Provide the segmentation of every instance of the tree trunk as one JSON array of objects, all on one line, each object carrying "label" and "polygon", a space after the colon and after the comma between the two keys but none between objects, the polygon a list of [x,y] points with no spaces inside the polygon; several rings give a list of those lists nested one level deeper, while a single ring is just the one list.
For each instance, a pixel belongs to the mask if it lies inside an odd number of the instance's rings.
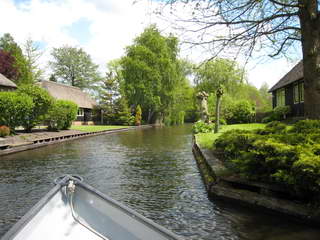
[{"label": "tree trunk", "polygon": [[217,94],[216,97],[216,102],[215,117],[215,122],[216,120],[215,124],[214,133],[218,133],[219,132],[220,122],[220,107],[221,99],[222,95],[221,94]]},{"label": "tree trunk", "polygon": [[147,124],[150,124],[154,113],[154,111],[153,111],[150,109],[149,109],[147,122],[149,123]]},{"label": "tree trunk", "polygon": [[320,19],[317,8],[318,0],[299,0],[300,8],[299,16],[300,20],[301,30],[301,38],[303,57],[303,64],[304,68],[303,72],[304,76],[304,105],[305,117],[311,119],[320,119]]}]

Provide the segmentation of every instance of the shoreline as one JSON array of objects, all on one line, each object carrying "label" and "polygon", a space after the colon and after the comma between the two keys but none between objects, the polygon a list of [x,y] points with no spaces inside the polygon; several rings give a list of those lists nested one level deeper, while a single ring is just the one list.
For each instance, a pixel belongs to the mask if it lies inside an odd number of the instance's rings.
[{"label": "shoreline", "polygon": [[290,217],[297,221],[304,221],[316,226],[320,226],[320,210],[311,207],[307,204],[300,203],[294,200],[290,200],[283,197],[287,190],[275,185],[273,185],[257,182],[249,181],[236,177],[230,176],[220,160],[215,157],[210,150],[201,148],[197,142],[195,136],[193,136],[192,152],[195,158],[204,183],[208,194],[209,198],[214,199],[220,199],[248,206],[262,208],[266,210],[281,214],[285,216]]},{"label": "shoreline", "polygon": [[[44,132],[47,133],[55,133],[50,136],[40,136],[39,138],[35,138],[27,141],[11,142],[8,140],[4,144],[5,139],[0,142],[0,157],[2,156],[19,152],[38,148],[50,145],[64,142],[82,138],[87,137],[101,135],[105,134],[109,134],[126,131],[145,128],[151,128],[155,125],[144,125],[140,126],[133,126],[125,128],[113,129],[99,131],[93,132],[86,132],[82,131],[68,130],[57,132]],[[36,134],[30,133],[31,136]]]}]

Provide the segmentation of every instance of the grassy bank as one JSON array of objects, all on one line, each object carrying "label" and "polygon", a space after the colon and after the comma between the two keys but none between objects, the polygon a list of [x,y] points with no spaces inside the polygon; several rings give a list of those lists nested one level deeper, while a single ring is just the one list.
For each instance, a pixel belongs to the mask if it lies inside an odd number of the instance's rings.
[{"label": "grassy bank", "polygon": [[70,130],[77,130],[87,132],[95,132],[107,130],[119,129],[131,127],[129,126],[124,126],[106,125],[82,125],[80,126],[71,126]]},{"label": "grassy bank", "polygon": [[220,130],[219,133],[216,134],[212,132],[210,133],[202,133],[196,134],[196,138],[199,145],[204,148],[211,149],[214,141],[224,132],[230,130],[236,129],[247,130],[251,130],[260,129],[265,127],[265,124],[257,123],[252,123],[250,124],[241,124],[227,125],[223,125]]}]

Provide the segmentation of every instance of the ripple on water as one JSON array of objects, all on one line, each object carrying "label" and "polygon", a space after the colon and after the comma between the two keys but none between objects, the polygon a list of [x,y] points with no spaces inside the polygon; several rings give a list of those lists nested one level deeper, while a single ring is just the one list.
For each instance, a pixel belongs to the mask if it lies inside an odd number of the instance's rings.
[{"label": "ripple on water", "polygon": [[246,208],[242,208],[219,201],[209,201],[196,164],[191,152],[191,142],[190,125],[177,127],[148,129],[86,138],[1,157],[0,166],[0,236],[4,234],[7,230],[51,188],[53,179],[66,173],[72,173],[82,175],[88,183],[115,199],[120,201],[149,218],[182,236],[186,239],[253,240],[280,240],[319,239],[320,230],[294,223],[286,219]]}]

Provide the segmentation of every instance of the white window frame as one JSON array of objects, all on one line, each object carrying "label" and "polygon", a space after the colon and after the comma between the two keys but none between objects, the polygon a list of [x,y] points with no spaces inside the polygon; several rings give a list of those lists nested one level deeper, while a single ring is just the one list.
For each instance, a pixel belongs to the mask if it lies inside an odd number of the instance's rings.
[{"label": "white window frame", "polygon": [[78,111],[77,116],[81,117],[84,116],[84,109],[83,108],[79,108]]}]

